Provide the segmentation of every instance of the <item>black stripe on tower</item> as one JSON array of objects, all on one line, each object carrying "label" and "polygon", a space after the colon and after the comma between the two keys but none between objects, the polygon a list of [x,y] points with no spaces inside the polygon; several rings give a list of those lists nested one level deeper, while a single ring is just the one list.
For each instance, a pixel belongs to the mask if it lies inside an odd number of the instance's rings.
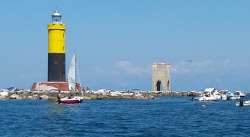
[{"label": "black stripe on tower", "polygon": [[48,56],[48,81],[65,81],[65,53],[49,53]]}]

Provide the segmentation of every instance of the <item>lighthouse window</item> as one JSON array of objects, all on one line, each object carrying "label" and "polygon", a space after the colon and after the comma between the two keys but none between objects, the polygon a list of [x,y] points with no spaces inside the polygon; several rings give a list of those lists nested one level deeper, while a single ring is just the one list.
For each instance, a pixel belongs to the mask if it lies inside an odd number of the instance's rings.
[{"label": "lighthouse window", "polygon": [[52,18],[53,22],[60,22],[61,21],[61,17],[54,17]]}]

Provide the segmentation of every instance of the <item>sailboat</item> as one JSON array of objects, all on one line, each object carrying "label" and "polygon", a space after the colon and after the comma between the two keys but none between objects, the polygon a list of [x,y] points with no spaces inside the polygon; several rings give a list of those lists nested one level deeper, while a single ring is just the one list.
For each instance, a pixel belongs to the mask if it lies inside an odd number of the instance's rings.
[{"label": "sailboat", "polygon": [[[76,86],[76,56],[74,52],[72,59],[71,58],[71,62],[68,75],[68,85],[69,89],[71,92],[75,92],[77,91]],[[70,97],[61,98],[63,99],[57,98],[59,99],[55,101],[59,104],[75,104],[82,103],[83,101],[83,97],[81,96],[68,96]]]}]

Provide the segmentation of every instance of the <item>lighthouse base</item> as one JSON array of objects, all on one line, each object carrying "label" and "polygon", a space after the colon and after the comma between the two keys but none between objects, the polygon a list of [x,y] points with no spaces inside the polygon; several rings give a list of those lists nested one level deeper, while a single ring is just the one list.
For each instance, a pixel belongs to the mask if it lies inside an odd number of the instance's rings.
[{"label": "lighthouse base", "polygon": [[[31,91],[69,91],[69,85],[68,87],[69,83],[67,82],[35,82],[32,84]],[[80,83],[76,83],[76,89],[77,91],[81,91],[81,88]]]}]

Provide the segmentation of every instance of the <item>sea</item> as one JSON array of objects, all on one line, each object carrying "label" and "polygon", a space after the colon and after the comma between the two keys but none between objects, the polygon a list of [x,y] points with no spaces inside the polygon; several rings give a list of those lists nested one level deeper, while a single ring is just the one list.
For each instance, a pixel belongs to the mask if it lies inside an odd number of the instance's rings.
[{"label": "sea", "polygon": [[[250,137],[250,106],[241,107],[235,106],[236,100],[218,101],[208,102],[190,101],[191,97],[175,96],[161,96],[151,100],[86,100],[81,104],[68,105],[54,104],[54,100],[0,100],[0,136],[13,137],[11,136],[19,137],[72,137],[76,136],[83,137],[190,137]],[[249,94],[243,100],[250,100]]]}]

